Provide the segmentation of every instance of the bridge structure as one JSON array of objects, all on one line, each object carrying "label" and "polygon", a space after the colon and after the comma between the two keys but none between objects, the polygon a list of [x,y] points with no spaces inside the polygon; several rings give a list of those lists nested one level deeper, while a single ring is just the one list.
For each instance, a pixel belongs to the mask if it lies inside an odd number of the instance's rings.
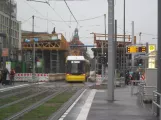
[{"label": "bridge structure", "polygon": [[[68,55],[69,47],[68,43],[66,39],[63,35],[62,33],[56,33],[55,30],[51,33],[52,34],[40,32],[36,33],[29,32],[25,33],[22,33],[22,58],[26,65],[26,72],[32,72],[32,62],[33,44],[34,46],[33,38],[38,38],[38,40],[39,41],[35,42],[35,50],[36,58],[35,63],[40,62],[41,64],[41,66],[36,65],[36,72],[43,73],[64,73],[65,71],[65,69],[61,69],[59,68],[64,68],[65,64],[65,60],[67,55]],[[30,40],[30,42],[25,42],[28,40]]]},{"label": "bridge structure", "polygon": [[[73,38],[69,43],[63,35],[62,33],[56,33],[55,30],[55,28],[51,34],[44,32],[33,32],[35,33],[29,32],[23,32],[22,35],[22,59],[25,63],[26,68],[25,66],[26,71],[24,72],[32,72],[32,67],[33,59],[32,59],[34,40],[32,39],[36,38],[37,40],[35,43],[35,50],[36,57],[35,62],[37,63],[41,63],[41,66],[37,64],[36,65],[36,72],[43,73],[64,73],[65,71],[66,70],[61,68],[65,68],[65,64],[66,58],[68,55],[72,55],[77,56],[82,55],[86,56],[87,47],[82,47],[84,44],[79,40],[78,29],[76,28],[74,32]],[[78,46],[81,45],[83,45],[82,46]]]},{"label": "bridge structure", "polygon": [[[106,60],[107,63],[108,61],[108,40],[105,40],[105,37],[108,38],[108,34],[104,35],[106,34],[98,33],[90,33],[93,34],[94,39],[93,42],[94,42],[95,48],[92,48],[93,54],[94,52],[94,57],[95,57],[97,62],[96,63],[96,73],[101,74],[102,70],[102,66],[101,59],[98,59],[102,56],[105,56]],[[126,62],[123,62],[124,58],[123,57],[124,51],[126,48],[126,46],[132,44],[131,39],[131,35],[125,35],[125,46],[123,41],[124,35],[117,35],[116,38],[117,36],[116,46],[114,47],[116,47],[115,51],[116,49],[116,69],[123,70],[123,65],[127,66],[125,67],[131,66],[131,54],[126,54],[125,56]],[[134,45],[136,42],[136,36],[134,36]],[[102,54],[102,46],[103,48],[103,55]]]}]

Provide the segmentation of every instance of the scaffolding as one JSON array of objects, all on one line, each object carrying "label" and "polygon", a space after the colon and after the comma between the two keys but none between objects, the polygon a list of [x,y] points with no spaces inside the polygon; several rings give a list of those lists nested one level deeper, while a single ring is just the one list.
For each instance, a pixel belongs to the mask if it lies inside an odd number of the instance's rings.
[{"label": "scaffolding", "polygon": [[[39,41],[35,43],[36,57],[42,59],[44,63],[43,65],[44,67],[42,71],[44,73],[64,73],[65,71],[65,69],[59,69],[65,67],[65,61],[67,54],[68,56],[69,47],[68,43],[64,36],[60,33],[49,34],[47,33],[26,33],[22,34],[22,50],[23,54],[30,51],[30,52],[32,56],[33,44],[33,38],[38,38],[39,40]],[[26,39],[32,41],[30,42],[25,42]]]},{"label": "scaffolding", "polygon": [[[97,60],[96,67],[96,72],[99,74],[101,74],[102,65],[100,60],[99,59],[101,55],[102,57],[102,46],[104,52],[103,56],[107,56],[106,57],[108,63],[108,40],[105,41],[105,34],[97,33],[92,33],[94,36],[94,43],[96,47],[97,48],[92,48],[93,53],[94,51],[94,56],[95,56]],[[124,37],[123,35],[117,35],[116,52],[116,69],[123,70],[124,66],[123,68],[124,63],[123,60],[124,60],[123,56],[124,52],[124,49],[126,49],[126,45],[128,45],[132,44],[131,40],[131,36],[129,35],[125,35],[125,39],[126,39],[125,44],[125,46],[124,45],[123,39]],[[130,54],[126,54],[125,57],[126,62],[125,63],[126,68],[129,68],[127,67],[131,66],[131,60],[130,62],[131,56]],[[136,35],[134,38],[134,43],[136,43]],[[108,34],[106,34],[107,39],[108,38]],[[122,41],[119,40],[122,39]]]}]

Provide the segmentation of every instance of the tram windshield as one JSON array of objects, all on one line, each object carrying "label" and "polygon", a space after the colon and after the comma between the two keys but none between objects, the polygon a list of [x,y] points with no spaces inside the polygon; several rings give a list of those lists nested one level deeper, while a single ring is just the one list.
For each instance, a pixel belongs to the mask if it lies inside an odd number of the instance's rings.
[{"label": "tram windshield", "polygon": [[85,72],[84,67],[84,61],[68,61],[67,64],[67,73],[72,74],[83,74]]}]

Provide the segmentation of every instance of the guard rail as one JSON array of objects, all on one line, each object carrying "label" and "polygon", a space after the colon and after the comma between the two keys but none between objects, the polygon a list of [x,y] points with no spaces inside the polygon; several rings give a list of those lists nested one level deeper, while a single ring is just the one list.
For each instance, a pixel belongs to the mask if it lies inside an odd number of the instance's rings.
[{"label": "guard rail", "polygon": [[138,89],[139,93],[138,91],[138,96],[140,103],[147,102],[151,102],[153,99],[153,91],[157,89],[156,86],[147,86],[143,83],[138,85]]},{"label": "guard rail", "polygon": [[145,81],[139,80],[131,80],[131,95],[134,95],[134,91],[135,85],[137,88],[137,92],[135,94],[138,94],[139,90],[138,92],[138,84],[141,84],[139,83],[144,84],[145,84]]},{"label": "guard rail", "polygon": [[125,78],[123,77],[119,78],[116,78],[115,83],[115,87],[119,86],[120,87],[124,87],[125,85]]},{"label": "guard rail", "polygon": [[[159,109],[160,113],[161,115],[161,106],[157,101],[157,97],[159,101],[161,104],[161,93],[157,92],[158,91],[153,91],[153,95],[152,104],[152,111],[154,115],[157,115],[157,110],[159,107],[160,111]],[[161,120],[161,116],[160,119],[158,120]]]}]

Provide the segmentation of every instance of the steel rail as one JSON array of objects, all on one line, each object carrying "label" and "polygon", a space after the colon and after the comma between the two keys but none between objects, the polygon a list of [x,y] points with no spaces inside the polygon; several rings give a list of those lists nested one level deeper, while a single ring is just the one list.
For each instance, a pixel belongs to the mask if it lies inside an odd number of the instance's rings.
[{"label": "steel rail", "polygon": [[30,106],[25,109],[24,109],[21,111],[5,119],[6,120],[13,120],[17,119],[22,116],[26,113],[27,113],[36,108],[43,104],[54,97],[55,97],[60,94],[68,90],[69,88],[69,87],[62,90],[61,88],[59,91],[58,91],[42,99],[36,103],[34,103],[34,104]]},{"label": "steel rail", "polygon": [[0,106],[0,109],[5,108],[7,107],[15,104],[28,99],[42,94],[48,91],[49,90],[44,90],[46,91],[39,92],[28,96],[23,98],[10,103],[6,104],[2,106]]}]

